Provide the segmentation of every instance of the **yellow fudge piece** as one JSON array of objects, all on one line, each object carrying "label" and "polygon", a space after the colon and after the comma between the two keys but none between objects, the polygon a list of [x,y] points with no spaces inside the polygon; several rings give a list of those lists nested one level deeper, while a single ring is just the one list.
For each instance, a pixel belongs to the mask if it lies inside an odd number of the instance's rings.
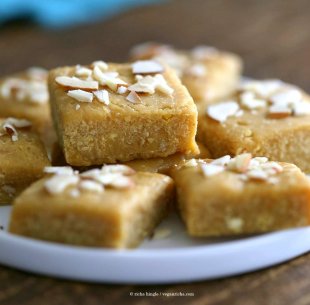
[{"label": "yellow fudge piece", "polygon": [[256,156],[265,156],[271,159],[295,164],[306,172],[310,172],[310,101],[309,96],[296,87],[277,80],[266,80],[264,81],[250,81],[241,86],[237,92],[228,99],[207,107],[199,111],[199,118],[198,139],[205,144],[210,151],[212,156],[216,158],[226,154],[235,155],[245,152],[249,152]]},{"label": "yellow fudge piece", "polygon": [[221,170],[221,162],[208,160],[204,163],[191,160],[189,165],[173,171],[172,177],[176,183],[178,207],[190,235],[203,237],[222,236],[245,234],[252,234],[295,227],[306,226],[310,224],[310,181],[295,165],[287,163],[265,162],[265,167],[257,166],[255,158],[250,161],[247,154],[237,156],[227,167]]},{"label": "yellow fudge piece", "polygon": [[12,117],[30,120],[33,125],[39,132],[43,132],[46,128],[51,126],[51,119],[48,101],[47,76],[48,72],[41,68],[35,68],[35,67],[0,79],[0,117]]},{"label": "yellow fudge piece", "polygon": [[242,70],[242,61],[240,57],[234,54],[228,52],[220,51],[212,47],[204,46],[198,46],[190,50],[178,50],[166,45],[155,43],[144,43],[133,48],[131,52],[131,58],[134,60],[152,58],[165,63],[169,65],[176,70],[184,85],[186,86],[196,103],[208,103],[228,95],[234,90],[238,83],[240,78],[240,74]]},{"label": "yellow fudge piece", "polygon": [[[55,194],[48,192],[47,181],[55,178],[64,181],[63,175],[56,175],[42,179],[35,183],[25,191],[15,200],[9,230],[13,233],[33,238],[69,244],[96,247],[129,248],[138,246],[146,236],[150,236],[158,223],[165,217],[168,212],[169,203],[173,195],[173,180],[167,176],[150,173],[132,173],[128,176],[124,176],[112,171],[104,177],[107,183],[107,175],[110,175],[109,179],[110,183],[100,190],[92,187],[83,187],[83,183],[100,186],[97,180],[85,180],[85,171],[83,179],[76,174],[69,175],[70,179],[74,176],[79,177],[79,185],[69,185],[62,191]],[[51,184],[52,189],[57,190],[57,186]],[[111,175],[116,175],[116,179],[111,179]],[[127,181],[131,182],[126,187]],[[93,174],[89,174],[89,179]]]},{"label": "yellow fudge piece", "polygon": [[[196,153],[198,149],[195,139],[197,124],[197,109],[190,95],[172,70],[164,67],[164,72],[145,76],[153,83],[161,80],[161,87],[156,89],[153,93],[145,93],[136,92],[133,86],[137,86],[138,78],[134,76],[131,64],[114,64],[110,63],[102,73],[110,79],[106,83],[102,80],[98,89],[108,96],[108,101],[103,97],[99,100],[96,95],[97,89],[73,90],[78,88],[67,87],[56,82],[56,79],[62,80],[63,76],[72,77],[80,67],[66,67],[52,70],[49,75],[49,87],[52,112],[60,146],[61,146],[67,163],[74,166],[86,166],[107,163],[123,162],[135,159],[141,159],[157,157],[164,157],[178,152],[186,154]],[[83,67],[91,70],[92,76],[97,65]],[[90,79],[89,77],[75,76],[80,80]],[[92,79],[90,86],[96,87],[97,82]],[[77,93],[78,97],[69,96],[70,92]],[[125,83],[124,85],[114,84],[119,81]],[[83,99],[89,102],[82,102],[77,99]],[[145,85],[148,89],[153,86]],[[110,76],[117,73],[117,77]]]},{"label": "yellow fudge piece", "polygon": [[32,122],[34,128],[40,135],[43,142],[50,152],[52,144],[56,139],[55,131],[53,127],[50,111],[47,82],[48,71],[42,68],[37,67],[33,67],[24,71],[4,77],[0,79],[0,117],[4,118],[9,117],[13,117],[22,119],[26,119]]},{"label": "yellow fudge piece", "polygon": [[135,160],[124,163],[137,171],[150,172],[165,174],[169,174],[171,170],[175,168],[184,164],[186,160],[190,159],[194,157],[199,158],[210,158],[210,154],[207,148],[201,143],[197,143],[199,147],[200,153],[193,155],[176,154],[163,158],[155,158],[143,160]]},{"label": "yellow fudge piece", "polygon": [[[178,153],[164,158],[160,158],[142,159],[134,160],[124,163],[132,168],[137,171],[152,172],[154,173],[169,174],[170,170],[185,163],[189,159],[196,157],[197,158],[210,158],[211,156],[207,148],[201,143],[197,143],[199,150],[199,154],[187,155],[182,154]],[[66,162],[61,149],[56,142],[53,147],[52,152],[51,158],[53,166],[64,166],[68,165]],[[90,169],[89,167],[77,167],[76,169],[82,171]]]},{"label": "yellow fudge piece", "polygon": [[[32,183],[43,176],[43,171],[44,167],[50,165],[46,151],[38,135],[34,132],[30,130],[28,126],[21,128],[17,128],[13,123],[13,127],[16,131],[17,139],[11,134],[12,130],[7,133],[3,129],[4,123],[10,121],[2,119],[0,121],[1,128],[0,143],[1,160],[0,165],[0,204],[9,204],[18,194]],[[12,123],[8,125],[12,127]]]}]

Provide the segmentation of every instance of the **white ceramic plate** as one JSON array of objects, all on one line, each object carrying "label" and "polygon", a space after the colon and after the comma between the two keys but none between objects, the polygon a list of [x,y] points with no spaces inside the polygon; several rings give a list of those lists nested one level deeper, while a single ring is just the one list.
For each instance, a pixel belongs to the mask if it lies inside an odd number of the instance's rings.
[{"label": "white ceramic plate", "polygon": [[[160,228],[167,228],[171,230],[171,235],[165,239],[145,241],[139,249],[121,251],[67,246],[15,236],[5,231],[0,231],[0,263],[23,270],[63,278],[95,282],[118,283],[138,283],[142,284],[183,282],[224,277],[247,272],[271,266],[285,261],[307,252],[310,250],[310,227],[284,231],[238,239],[214,240],[189,238],[185,233],[183,225],[175,215],[161,224]],[[10,212],[10,207],[0,207],[0,224],[7,228]]]}]

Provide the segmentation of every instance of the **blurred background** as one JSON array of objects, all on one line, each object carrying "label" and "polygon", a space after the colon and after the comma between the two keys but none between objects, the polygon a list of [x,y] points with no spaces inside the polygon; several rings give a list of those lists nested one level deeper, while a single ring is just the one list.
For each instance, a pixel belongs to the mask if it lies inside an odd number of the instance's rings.
[{"label": "blurred background", "polygon": [[51,68],[56,66],[89,63],[96,59],[102,59],[106,61],[126,61],[130,46],[146,41],[156,41],[170,44],[182,48],[189,48],[199,44],[205,44],[236,52],[245,59],[245,75],[261,78],[279,78],[299,85],[306,89],[310,89],[310,1],[306,0],[176,0],[73,0],[53,0],[49,1],[27,0],[0,0],[0,76],[35,65]]}]

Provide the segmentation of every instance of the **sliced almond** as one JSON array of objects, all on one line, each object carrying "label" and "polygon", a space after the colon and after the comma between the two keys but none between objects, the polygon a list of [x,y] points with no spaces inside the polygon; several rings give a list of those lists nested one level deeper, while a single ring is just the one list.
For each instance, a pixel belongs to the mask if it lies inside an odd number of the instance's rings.
[{"label": "sliced almond", "polygon": [[3,128],[8,135],[11,136],[12,141],[14,142],[18,140],[18,135],[17,131],[12,124],[8,123],[4,123],[3,126]]},{"label": "sliced almond", "polygon": [[47,88],[45,85],[44,88],[40,90],[34,90],[30,92],[29,91],[30,101],[37,104],[44,104],[48,102],[49,95],[48,94]]},{"label": "sliced almond", "polygon": [[91,103],[93,99],[93,93],[78,89],[76,90],[69,90],[67,93],[68,96],[75,99],[76,100],[80,102],[82,102]]},{"label": "sliced almond", "polygon": [[135,174],[135,170],[130,167],[126,165],[120,164],[116,164],[118,165],[105,165],[101,168],[101,172],[105,174],[108,173],[119,173],[125,175],[131,175]]},{"label": "sliced almond", "polygon": [[160,74],[154,75],[157,82],[156,87],[157,90],[165,94],[170,95],[174,92],[173,88],[170,87],[165,79],[163,75]]},{"label": "sliced almond", "polygon": [[138,92],[152,94],[154,94],[156,89],[168,95],[172,94],[174,90],[168,85],[164,77],[160,74],[156,74],[155,76],[146,75],[148,76],[137,75],[136,78],[137,82],[134,84],[128,87],[128,90]]},{"label": "sliced almond", "polygon": [[141,61],[137,61],[132,64],[132,73],[135,74],[149,74],[162,73],[164,70],[163,66],[159,63],[153,60],[139,60]]},{"label": "sliced almond", "polygon": [[134,104],[141,103],[141,99],[138,94],[134,91],[129,91],[131,92],[127,95],[126,100],[127,100],[132,103]]},{"label": "sliced almond", "polygon": [[0,136],[3,136],[5,133],[11,136],[12,141],[14,142],[18,140],[18,133],[16,129],[17,128],[23,128],[31,126],[31,122],[30,122],[27,120],[21,119],[9,118],[5,120],[2,125],[2,129],[6,132],[4,133],[0,133]]},{"label": "sliced almond", "polygon": [[137,75],[136,78],[137,82],[134,84],[129,86],[128,89],[128,90],[136,92],[146,93],[150,94],[154,94],[157,82],[155,78],[152,76],[148,75],[144,77],[140,75]]},{"label": "sliced almond", "polygon": [[100,169],[92,169],[87,171],[86,171],[80,174],[80,176],[83,180],[85,178],[92,179],[94,180],[102,183],[101,177],[102,175],[102,173]]},{"label": "sliced almond", "polygon": [[110,181],[108,181],[104,184],[111,187],[113,187],[123,189],[131,188],[135,185],[132,179],[129,177],[117,174],[107,174],[106,177],[110,176]]},{"label": "sliced almond", "polygon": [[267,104],[266,100],[256,98],[253,92],[244,92],[240,95],[240,99],[241,105],[247,108],[252,110],[253,109],[263,108],[267,106]]},{"label": "sliced almond", "polygon": [[282,81],[278,80],[265,80],[261,81],[257,80],[248,80],[241,83],[240,88],[243,91],[251,91],[255,93],[258,96],[263,99],[265,99],[269,98],[271,94],[273,94],[280,89],[284,87],[285,84]]},{"label": "sliced almond", "polygon": [[[105,85],[106,84],[106,80],[108,76],[107,74],[102,71],[99,67],[95,66],[93,70],[93,75],[94,79],[96,79],[101,85]],[[109,76],[113,77],[117,77],[118,75],[118,73],[116,73],[112,75]]]},{"label": "sliced almond", "polygon": [[247,171],[249,167],[252,156],[250,153],[246,153],[239,155],[232,159],[228,164],[228,169],[230,169],[239,173],[243,173]]},{"label": "sliced almond", "polygon": [[40,67],[29,67],[26,72],[29,78],[35,80],[46,80],[46,79],[48,75],[48,70],[45,69]]},{"label": "sliced almond", "polygon": [[83,190],[98,192],[103,192],[104,190],[104,186],[101,184],[95,181],[89,180],[82,180],[79,184],[79,188]]},{"label": "sliced almond", "polygon": [[109,95],[108,91],[106,90],[97,90],[99,91],[94,91],[93,93],[99,102],[101,102],[105,104],[105,105],[109,105],[110,104]]},{"label": "sliced almond", "polygon": [[104,72],[97,67],[95,67],[93,71],[93,75],[94,79],[98,80],[100,84],[105,85],[107,80],[110,78],[117,78],[119,75],[119,73],[115,71],[110,71]]},{"label": "sliced almond", "polygon": [[200,164],[203,175],[207,177],[211,176],[216,175],[224,171],[224,167],[223,166],[205,163]]},{"label": "sliced almond", "polygon": [[126,82],[119,78],[111,78],[106,81],[106,84],[111,90],[116,91],[117,91],[117,89],[121,86],[128,86],[128,84]]},{"label": "sliced almond", "polygon": [[266,157],[255,157],[251,160],[254,161],[255,161],[259,163],[260,164],[262,164],[268,162],[268,158]]},{"label": "sliced almond", "polygon": [[63,166],[59,167],[55,166],[51,166],[49,167],[45,167],[44,169],[44,173],[59,175],[64,175],[68,176],[69,175],[73,175],[74,173],[74,171],[71,167],[67,166]]},{"label": "sliced almond", "polygon": [[291,108],[285,107],[274,105],[270,107],[267,114],[267,117],[273,119],[280,119],[285,118],[291,116],[292,112]]},{"label": "sliced almond", "polygon": [[310,102],[308,102],[304,101],[299,103],[295,105],[294,104],[293,110],[293,114],[296,116],[301,116],[310,115]]},{"label": "sliced almond", "polygon": [[[270,179],[282,171],[283,171],[283,167],[279,163],[267,160],[269,159],[265,157],[258,157],[252,158],[252,156],[249,152],[235,156],[232,160],[228,155],[205,164],[201,164],[201,169],[203,173],[206,177],[215,175],[222,172],[226,170],[234,172],[238,177],[242,181],[246,182],[250,180],[253,181],[267,181],[272,184],[273,179]],[[274,182],[277,180],[275,178]]]},{"label": "sliced almond", "polygon": [[45,184],[44,185],[46,190],[51,194],[58,194],[63,192],[68,186],[75,185],[78,183],[79,179],[79,177],[74,175],[56,175],[45,181]]},{"label": "sliced almond", "polygon": [[101,70],[104,71],[108,70],[108,64],[105,62],[100,60],[98,61],[94,61],[92,64],[93,67],[97,67]]},{"label": "sliced almond", "polygon": [[120,94],[124,94],[128,91],[127,87],[123,86],[119,86],[117,90],[117,93]]},{"label": "sliced almond", "polygon": [[225,166],[230,162],[231,158],[229,155],[226,155],[222,157],[214,160],[211,163],[211,164],[216,165]]},{"label": "sliced almond", "polygon": [[112,182],[110,181],[115,181],[119,176],[130,175],[134,174],[135,172],[133,169],[125,165],[106,165],[99,169],[93,169],[83,172],[83,173],[79,175],[83,178],[85,178],[92,179],[99,182],[103,184],[108,184]]},{"label": "sliced almond", "polygon": [[[121,189],[122,184],[124,188],[132,185],[131,180],[126,176],[120,173],[104,173],[99,170],[95,169],[96,170],[91,170],[80,175],[82,176],[80,177],[85,178],[92,179],[106,186],[117,187],[118,187],[119,184]],[[122,178],[126,178],[125,180]]]},{"label": "sliced almond", "polygon": [[255,170],[251,170],[246,173],[248,174],[246,174],[249,179],[257,181],[266,181],[268,178],[268,174],[264,171],[260,169],[253,169]]},{"label": "sliced almond", "polygon": [[83,80],[76,77],[60,76],[59,76],[55,78],[55,80],[58,84],[63,86],[66,87],[84,89],[94,90],[98,89],[99,85],[97,81]]},{"label": "sliced almond", "polygon": [[48,93],[46,81],[45,79],[43,80],[32,79],[30,80],[14,78],[9,78],[3,82],[0,88],[0,92],[3,98],[11,98],[11,97],[15,98],[19,101],[24,101],[40,104],[46,103],[48,100]]},{"label": "sliced almond", "polygon": [[198,163],[196,159],[192,159],[188,160],[184,163],[184,167],[195,167],[199,164]]},{"label": "sliced almond", "polygon": [[87,77],[92,75],[92,70],[88,68],[84,67],[78,65],[77,67],[76,65],[75,74],[78,76]]},{"label": "sliced almond", "polygon": [[300,102],[302,99],[302,95],[300,90],[296,89],[287,89],[271,95],[270,100],[273,104],[276,104],[280,106],[287,106],[290,104],[294,104]]},{"label": "sliced almond", "polygon": [[100,84],[104,86],[108,86],[111,90],[115,91],[117,90],[119,86],[127,86],[127,83],[118,77],[119,74],[116,72],[102,72],[102,71],[99,67],[95,66],[93,72],[93,76]]},{"label": "sliced almond", "polygon": [[11,124],[17,128],[22,128],[29,127],[33,124],[31,122],[25,119],[8,118],[5,121],[5,123]]},{"label": "sliced almond", "polygon": [[236,114],[239,109],[239,105],[234,101],[227,101],[229,102],[225,102],[209,106],[207,109],[207,115],[214,120],[218,121],[218,122],[222,123],[226,121],[228,117],[233,116]]},{"label": "sliced almond", "polygon": [[1,96],[4,98],[10,98],[13,94],[13,92],[19,91],[22,89],[23,92],[25,89],[26,84],[25,80],[23,80],[16,78],[7,78],[2,84],[0,90],[1,88]]},{"label": "sliced almond", "polygon": [[266,170],[269,171],[267,170],[272,170],[271,173],[275,173],[273,174],[279,173],[283,171],[283,167],[278,163],[273,161],[269,161],[271,162],[268,162],[261,164],[261,168],[266,171]]},{"label": "sliced almond", "polygon": [[124,189],[134,186],[134,181],[127,175],[131,175],[136,172],[131,168],[125,165],[109,165],[101,167],[103,169],[95,169],[89,170],[79,175],[77,171],[73,171],[71,167],[46,167],[43,172],[55,174],[45,182],[45,187],[48,192],[52,194],[57,194],[63,192],[69,185],[74,185],[77,187],[70,191],[70,196],[77,197],[81,194],[79,190],[85,190],[95,192],[103,192],[106,186],[117,188]]}]

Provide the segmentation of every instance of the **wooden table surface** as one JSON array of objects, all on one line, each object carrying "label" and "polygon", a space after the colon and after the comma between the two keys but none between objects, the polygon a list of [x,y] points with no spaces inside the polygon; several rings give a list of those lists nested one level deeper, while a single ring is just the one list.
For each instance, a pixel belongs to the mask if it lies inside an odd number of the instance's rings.
[{"label": "wooden table surface", "polygon": [[[47,31],[23,22],[14,23],[0,28],[0,74],[4,75],[34,65],[44,66],[48,68],[79,63],[87,63],[95,59],[114,60],[125,60],[129,47],[137,43],[152,40],[170,43],[180,47],[189,47],[199,44],[208,44],[239,53],[245,59],[245,75],[266,78],[278,78],[295,83],[310,91],[310,1],[304,0],[287,1],[279,0],[190,0],[177,0],[164,5],[140,8],[112,18],[108,21],[59,31]],[[310,305],[310,253],[284,264],[269,269],[227,279],[184,284],[159,286],[98,285],[60,280],[30,274],[0,266],[0,305],[50,305],[85,304],[89,305],[114,304],[181,304],[202,305],[207,304],[226,305]],[[195,297],[172,297],[168,298],[150,297],[130,297],[129,292],[193,292]]]}]

